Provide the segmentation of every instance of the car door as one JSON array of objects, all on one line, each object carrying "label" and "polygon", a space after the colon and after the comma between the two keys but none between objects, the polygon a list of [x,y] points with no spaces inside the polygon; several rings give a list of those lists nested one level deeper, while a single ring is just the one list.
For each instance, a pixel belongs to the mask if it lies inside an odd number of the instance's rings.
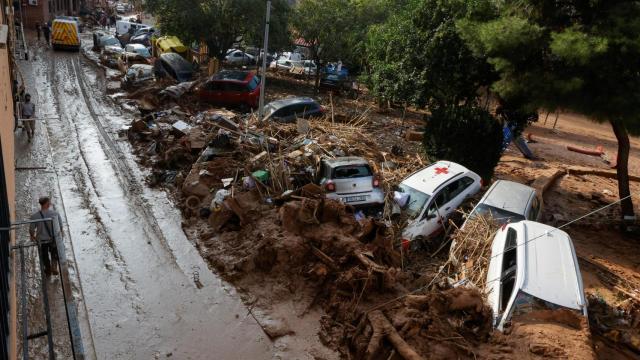
[{"label": "car door", "polygon": [[204,98],[206,101],[213,102],[217,102],[222,96],[221,88],[221,84],[219,82],[213,81],[209,81],[205,86]]},{"label": "car door", "polygon": [[476,182],[471,178],[467,176],[463,176],[463,177],[459,179],[452,182],[445,187],[447,196],[446,201],[442,206],[441,211],[441,215],[447,220],[465,200],[470,194],[470,187]]},{"label": "car door", "polygon": [[230,82],[224,82],[224,93],[225,103],[232,105],[237,105],[242,103],[242,99],[243,93],[245,88],[243,84],[241,84]]}]

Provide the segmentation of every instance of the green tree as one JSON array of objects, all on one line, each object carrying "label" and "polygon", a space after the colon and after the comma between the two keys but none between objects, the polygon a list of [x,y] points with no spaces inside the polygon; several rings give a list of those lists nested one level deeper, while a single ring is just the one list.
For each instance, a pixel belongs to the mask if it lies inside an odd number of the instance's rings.
[{"label": "green tree", "polygon": [[640,20],[640,1],[610,0],[570,0],[558,1],[510,0],[495,2],[498,15],[488,20],[463,20],[458,23],[462,36],[477,56],[486,57],[501,77],[491,87],[503,99],[525,99],[529,109],[566,109],[583,114],[598,122],[609,122],[618,141],[617,169],[619,193],[621,198],[626,198],[621,205],[623,216],[634,216],[634,210],[630,195],[628,168],[630,145],[628,132],[640,133],[640,122],[637,117],[640,106]]},{"label": "green tree", "polygon": [[371,28],[366,48],[370,66],[369,84],[374,94],[387,100],[410,103],[422,107],[432,102],[442,105],[473,101],[477,98],[479,88],[489,85],[493,79],[492,69],[483,57],[474,55],[458,34],[456,21],[463,19],[479,19],[489,17],[494,10],[487,5],[487,1],[444,0],[412,0],[383,24]]},{"label": "green tree", "polygon": [[[320,65],[320,61],[321,57],[326,60],[340,60],[342,55],[344,55],[348,48],[347,34],[350,26],[350,15],[351,4],[349,0],[301,0],[295,7],[293,16],[291,21],[294,29],[294,36],[304,38],[309,45],[309,49],[312,57],[316,64]],[[319,88],[320,74],[319,70],[316,74],[316,88]]]},{"label": "green tree", "polygon": [[[228,50],[240,37],[257,45],[262,43],[266,5],[266,1],[262,0],[146,0],[146,9],[154,14],[163,33],[177,36],[187,43],[204,40],[209,49],[209,55],[222,60]],[[289,39],[288,32],[288,21],[290,10],[287,0],[272,0],[272,7],[270,27],[270,43],[276,46],[280,46]]]},{"label": "green tree", "polygon": [[427,119],[425,129],[424,146],[428,157],[433,160],[445,159],[462,164],[478,174],[484,179],[489,181],[501,156],[501,146],[503,139],[502,125],[486,110],[471,104],[460,105],[452,104],[443,106],[437,105],[431,108],[431,113]]}]

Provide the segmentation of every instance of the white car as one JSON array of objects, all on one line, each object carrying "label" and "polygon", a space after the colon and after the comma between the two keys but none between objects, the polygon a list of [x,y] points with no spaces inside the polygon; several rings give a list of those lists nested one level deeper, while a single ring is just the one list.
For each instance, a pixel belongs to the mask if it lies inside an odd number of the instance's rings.
[{"label": "white car", "polygon": [[152,56],[148,49],[143,45],[141,44],[127,44],[125,47],[125,52],[138,54],[139,55],[146,59],[148,59]]},{"label": "white car", "polygon": [[587,304],[585,299],[582,279],[574,247],[568,234],[550,226],[530,221],[522,221],[517,223],[507,224],[497,232],[492,245],[492,253],[488,270],[486,287],[487,299],[493,313],[493,325],[501,332],[513,317],[539,310],[569,309],[587,317]]},{"label": "white car", "polygon": [[249,65],[255,63],[255,57],[251,55],[240,50],[234,50],[227,53],[225,60],[228,64],[235,65]]},{"label": "white car", "polygon": [[300,67],[300,68],[304,67],[302,61],[297,61],[286,59],[281,57],[281,58],[272,62],[271,61],[270,68],[276,69],[282,71],[289,71],[293,68],[296,67]]},{"label": "white car", "polygon": [[461,165],[447,161],[438,161],[428,167],[418,171],[403,180],[394,194],[397,203],[409,217],[409,222],[402,235],[402,246],[408,248],[413,241],[428,239],[437,235],[443,230],[443,224],[446,224],[448,219],[465,200],[479,192],[481,188],[481,180],[480,176]]}]

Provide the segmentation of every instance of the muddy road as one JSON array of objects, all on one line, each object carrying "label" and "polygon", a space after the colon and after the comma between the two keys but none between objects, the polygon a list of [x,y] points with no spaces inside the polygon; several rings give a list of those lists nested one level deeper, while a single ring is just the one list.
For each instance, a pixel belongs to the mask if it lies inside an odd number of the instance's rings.
[{"label": "muddy road", "polygon": [[150,359],[170,356],[181,359],[270,359],[282,356],[259,327],[232,287],[222,281],[210,271],[181,228],[181,216],[164,192],[148,189],[142,180],[144,175],[131,156],[128,142],[117,138],[117,130],[131,121],[131,115],[124,112],[105,95],[104,79],[99,69],[78,53],[56,52],[41,46],[33,49],[32,61],[19,63],[27,85],[27,91],[32,93],[37,107],[37,116],[49,118],[37,124],[36,141],[29,144],[22,138],[17,148],[24,164],[41,166],[40,160],[24,155],[29,152],[44,154],[45,169],[36,169],[25,176],[29,179],[49,179],[46,183],[28,180],[21,184],[19,205],[25,213],[34,210],[38,196],[53,195],[56,207],[67,221],[67,242],[75,256],[72,270],[79,280],[74,286],[77,295],[79,312],[88,319],[88,328],[83,335],[93,345],[97,359]]}]

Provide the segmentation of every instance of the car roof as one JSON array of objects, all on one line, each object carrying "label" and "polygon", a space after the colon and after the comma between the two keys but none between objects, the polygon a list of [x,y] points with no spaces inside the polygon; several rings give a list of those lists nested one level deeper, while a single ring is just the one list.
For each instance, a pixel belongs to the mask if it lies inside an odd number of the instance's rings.
[{"label": "car roof", "polygon": [[[519,230],[518,248],[524,259],[523,273],[519,271],[523,276],[520,289],[528,294],[549,302],[569,308],[579,310],[585,305],[584,298],[583,286],[576,255],[571,239],[566,232],[547,225],[531,221],[522,221],[508,226]],[[524,239],[519,235],[525,233]]]},{"label": "car roof", "polygon": [[431,196],[441,185],[461,174],[470,173],[478,177],[477,175],[461,165],[453,162],[441,160],[433,164],[414,173],[403,180],[402,184],[409,186],[414,189],[424,193]]},{"label": "car roof", "polygon": [[253,77],[254,73],[249,71],[231,70],[223,70],[213,75],[210,79],[212,81],[225,81],[242,82],[246,82],[250,81]]},{"label": "car roof", "polygon": [[490,188],[480,201],[479,204],[484,204],[496,208],[506,210],[510,212],[524,216],[531,197],[536,191],[532,188],[526,185],[515,182],[504,180],[497,180]]},{"label": "car roof", "polygon": [[129,46],[136,48],[142,48],[146,49],[146,47],[144,45],[136,43],[130,43],[126,45]]},{"label": "car roof", "polygon": [[276,110],[284,107],[296,104],[309,103],[317,103],[315,100],[309,97],[290,97],[282,99],[273,101],[266,105]]},{"label": "car roof", "polygon": [[139,68],[147,70],[152,70],[153,68],[153,66],[148,64],[134,64],[130,66],[129,69],[135,69]]},{"label": "car roof", "polygon": [[53,23],[71,23],[76,24],[76,21],[72,19],[63,19],[57,18],[53,20]]},{"label": "car roof", "polygon": [[369,165],[368,161],[361,157],[348,156],[350,157],[327,158],[323,161],[333,168],[342,166],[353,165]]},{"label": "car roof", "polygon": [[181,71],[189,71],[189,72],[193,71],[191,64],[179,55],[180,54],[169,52],[171,53],[165,53],[160,55],[159,59],[167,64],[176,70]]}]

